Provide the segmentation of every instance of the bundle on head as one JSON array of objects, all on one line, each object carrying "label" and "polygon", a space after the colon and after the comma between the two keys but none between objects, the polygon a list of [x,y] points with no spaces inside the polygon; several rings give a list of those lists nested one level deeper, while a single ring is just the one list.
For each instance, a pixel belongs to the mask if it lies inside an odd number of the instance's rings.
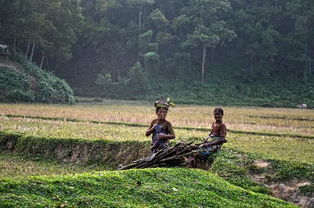
[{"label": "bundle on head", "polygon": [[167,98],[166,102],[165,100],[159,100],[155,101],[154,106],[156,108],[164,108],[168,109],[170,107],[174,107],[175,105],[174,103],[170,102],[170,98]]}]

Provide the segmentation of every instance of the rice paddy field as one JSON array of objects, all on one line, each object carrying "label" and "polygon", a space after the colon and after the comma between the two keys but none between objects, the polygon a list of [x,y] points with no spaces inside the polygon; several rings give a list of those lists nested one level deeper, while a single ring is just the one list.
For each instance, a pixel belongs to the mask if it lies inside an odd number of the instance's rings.
[{"label": "rice paddy field", "polygon": [[[297,179],[309,181],[308,197],[313,197],[314,165],[314,110],[304,109],[266,108],[244,107],[224,107],[224,120],[228,129],[227,140],[217,164],[212,170],[216,174],[220,175],[232,184],[253,191],[258,187],[259,192],[266,192],[263,187],[248,179],[243,177],[253,171],[252,164],[257,159],[276,161],[273,166],[280,174],[275,177],[267,176],[275,180]],[[147,102],[119,101],[107,100],[100,103],[85,103],[73,105],[15,104],[0,104],[0,132],[11,137],[17,135],[27,142],[27,138],[37,139],[41,141],[40,148],[45,149],[46,141],[48,150],[54,141],[66,141],[67,145],[79,141],[80,143],[106,142],[136,145],[143,144],[149,148],[151,138],[144,135],[149,123],[156,117],[153,106]],[[30,184],[36,181],[33,177],[44,177],[39,179],[40,183],[47,184],[54,180],[65,180],[69,177],[90,177],[96,180],[97,171],[114,170],[114,166],[98,162],[94,163],[68,162],[56,160],[52,157],[47,157],[47,153],[35,152],[31,145],[27,149],[20,152],[12,150],[7,146],[0,151],[0,193],[10,194],[3,198],[0,197],[0,207],[16,207],[6,197],[17,192],[19,186],[25,188],[22,182],[13,183],[11,179],[16,178],[21,181],[27,178]],[[178,105],[168,111],[167,120],[171,121],[177,138],[172,143],[180,141],[199,141],[206,137],[211,129],[213,106]],[[72,207],[80,207],[74,199],[66,199],[69,201],[48,201],[45,207],[62,205]],[[130,205],[112,204],[104,207],[154,207],[148,199],[148,201],[138,204],[129,201]],[[294,205],[281,202],[271,202],[268,207],[285,207]],[[189,201],[190,207],[206,207],[197,202]],[[6,183],[15,188],[15,192],[6,192]],[[84,207],[103,207],[94,203],[96,199],[86,199],[86,201],[93,201],[93,205]],[[111,177],[127,177],[122,175],[116,176],[110,175],[109,171],[105,176],[113,180]],[[269,176],[273,172],[266,168],[256,172],[266,171]],[[249,203],[234,207],[250,207]],[[19,143],[16,149],[23,149]],[[144,150],[143,154],[148,153],[150,149]],[[91,175],[76,176],[83,173]],[[127,157],[128,153],[119,152]],[[29,201],[29,207],[35,206]],[[226,202],[228,208],[232,203]],[[192,186],[189,192],[197,187]],[[257,204],[253,207],[264,207]],[[229,167],[222,165],[230,163]],[[181,180],[188,180],[184,176]],[[159,191],[154,184],[153,188]],[[3,136],[2,141],[7,141]],[[240,165],[246,165],[240,169]],[[233,171],[229,168],[234,166]],[[306,207],[309,205],[300,205]]]},{"label": "rice paddy field", "polygon": [[[102,140],[127,141],[131,140],[142,141],[151,141],[144,134],[149,124],[156,116],[153,108],[145,103],[130,102],[126,103],[119,101],[118,104],[109,102],[99,105],[80,105],[70,106],[54,105],[2,104],[0,110],[0,131],[19,132],[29,135],[40,136],[55,138],[65,138],[93,140]],[[279,159],[314,164],[314,152],[314,110],[271,108],[224,108],[225,113],[224,120],[229,130],[227,138],[229,142],[224,145],[248,152],[258,153]],[[177,106],[169,111],[167,118],[174,125],[176,136],[176,141],[185,140],[192,137],[205,138],[210,131],[211,124],[213,120],[212,112],[215,107],[199,106]]]}]

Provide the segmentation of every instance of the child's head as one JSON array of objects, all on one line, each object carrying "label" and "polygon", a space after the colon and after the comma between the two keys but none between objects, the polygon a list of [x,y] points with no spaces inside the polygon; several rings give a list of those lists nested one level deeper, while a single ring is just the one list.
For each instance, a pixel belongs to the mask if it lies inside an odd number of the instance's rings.
[{"label": "child's head", "polygon": [[157,107],[156,110],[156,114],[158,118],[159,119],[163,120],[164,118],[165,120],[167,115],[168,109],[167,107]]},{"label": "child's head", "polygon": [[157,100],[154,104],[154,105],[156,109],[156,114],[159,120],[160,119],[165,119],[167,115],[168,110],[171,105],[167,102],[169,101]]},{"label": "child's head", "polygon": [[223,109],[221,108],[215,108],[213,112],[214,117],[216,121],[221,121],[223,117],[224,113]]}]

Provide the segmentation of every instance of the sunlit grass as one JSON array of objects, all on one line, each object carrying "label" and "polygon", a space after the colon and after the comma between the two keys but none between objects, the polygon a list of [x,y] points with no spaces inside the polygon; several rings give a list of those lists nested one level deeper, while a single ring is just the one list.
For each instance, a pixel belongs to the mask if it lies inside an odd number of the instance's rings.
[{"label": "sunlit grass", "polygon": [[[137,103],[119,102],[116,104],[110,102],[100,105],[76,105],[72,106],[60,105],[26,104],[18,104],[14,105],[0,104],[0,115],[6,115],[10,114],[15,115],[23,115],[47,117],[67,118],[94,121],[110,121],[148,124],[156,117],[153,106],[142,103]],[[224,121],[229,129],[235,130],[252,131],[273,132],[278,133],[310,135],[314,135],[314,110],[274,108],[263,108],[243,107],[239,108],[225,107],[225,112]],[[168,114],[168,119],[175,126],[202,127],[210,128],[213,121],[212,114],[214,107],[202,106],[178,106],[171,109]]]},{"label": "sunlit grass", "polygon": [[[148,127],[136,127],[123,125],[99,124],[84,122],[51,121],[50,120],[15,118],[10,118],[0,117],[0,130],[5,131],[20,132],[30,136],[48,137],[52,139],[57,138],[96,140],[102,139],[116,141],[150,141],[152,137],[146,137],[144,134],[147,128]],[[247,152],[256,153],[282,160],[294,161],[312,164],[314,163],[314,159],[312,150],[314,149],[314,139],[302,139],[287,137],[264,136],[260,135],[236,134],[229,132],[227,136],[228,142],[224,146],[234,148]],[[179,141],[193,137],[203,138],[207,136],[208,132],[197,130],[175,129],[175,132],[177,137],[173,142]]]},{"label": "sunlit grass", "polygon": [[[127,141],[131,140],[142,141],[147,141],[151,140],[151,137],[146,137],[145,132],[148,126],[146,127],[136,127],[121,125],[99,124],[92,123],[86,122],[78,122],[56,121],[36,119],[10,118],[0,117],[0,130],[5,131],[18,132],[25,133],[26,135],[47,137],[54,138],[65,138],[78,139],[95,140],[102,139],[116,141]],[[179,141],[181,138],[198,137],[206,137],[205,131],[189,130],[180,129],[175,131],[177,137]]]},{"label": "sunlit grass", "polygon": [[271,208],[280,207],[296,207],[296,206],[270,196],[246,190],[237,186],[231,184],[216,175],[206,171],[193,169],[179,168],[156,168],[152,169],[138,169],[122,171],[105,171],[93,173],[70,175],[66,176],[44,177],[34,177],[27,179],[6,179],[0,180],[0,207],[267,207]]},{"label": "sunlit grass", "polygon": [[269,156],[281,160],[293,161],[311,164],[314,164],[314,158],[313,154],[314,144],[314,139],[300,139],[288,137],[261,136],[240,134],[229,134],[228,141],[225,145],[227,147],[235,148],[245,152],[256,153],[266,156]]}]

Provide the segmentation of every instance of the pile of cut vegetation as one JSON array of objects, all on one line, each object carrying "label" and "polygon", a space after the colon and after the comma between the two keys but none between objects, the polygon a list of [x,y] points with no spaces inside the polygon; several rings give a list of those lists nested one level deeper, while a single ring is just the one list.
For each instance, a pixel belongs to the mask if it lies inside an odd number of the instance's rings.
[{"label": "pile of cut vegetation", "polygon": [[74,103],[74,98],[72,90],[66,82],[58,78],[52,74],[43,70],[39,68],[35,65],[21,57],[17,56],[15,62],[7,58],[0,57],[0,102],[29,102],[52,103],[65,103],[70,104]]}]

